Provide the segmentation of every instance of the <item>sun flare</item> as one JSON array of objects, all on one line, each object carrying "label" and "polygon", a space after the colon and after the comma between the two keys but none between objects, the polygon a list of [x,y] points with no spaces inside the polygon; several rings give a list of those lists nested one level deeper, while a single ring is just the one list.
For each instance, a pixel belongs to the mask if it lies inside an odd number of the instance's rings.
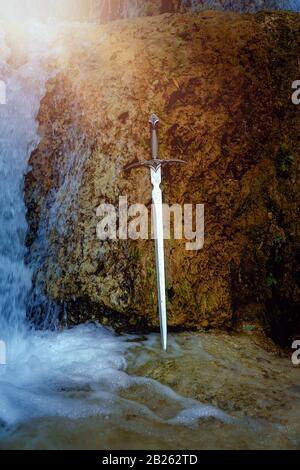
[{"label": "sun flare", "polygon": [[7,0],[0,0],[0,19],[15,22],[19,21],[36,20],[47,21],[52,19],[55,20],[76,20],[88,18],[90,13],[91,4],[91,0],[10,0],[8,3]]}]

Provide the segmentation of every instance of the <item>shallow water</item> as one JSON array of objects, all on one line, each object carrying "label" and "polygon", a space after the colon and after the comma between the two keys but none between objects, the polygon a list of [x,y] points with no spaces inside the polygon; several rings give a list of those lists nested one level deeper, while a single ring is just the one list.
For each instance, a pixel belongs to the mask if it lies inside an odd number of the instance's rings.
[{"label": "shallow water", "polygon": [[300,449],[300,378],[299,369],[293,368],[289,360],[280,358],[263,350],[248,337],[231,337],[226,335],[180,334],[171,336],[169,349],[166,354],[161,351],[159,336],[154,335],[144,338],[128,336],[120,337],[100,326],[87,325],[61,332],[42,332],[33,334],[31,340],[10,365],[0,369],[0,420],[2,424],[0,436],[0,448],[51,449],[267,449]]}]

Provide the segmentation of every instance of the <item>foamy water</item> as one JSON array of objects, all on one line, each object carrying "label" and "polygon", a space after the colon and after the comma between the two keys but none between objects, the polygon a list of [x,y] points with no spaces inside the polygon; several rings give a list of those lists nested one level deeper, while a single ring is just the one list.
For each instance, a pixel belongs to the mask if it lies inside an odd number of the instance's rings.
[{"label": "foamy water", "polygon": [[[66,417],[76,419],[88,416],[102,415],[108,418],[123,412],[124,402],[119,393],[133,386],[144,388],[149,387],[155,395],[175,403],[175,413],[170,407],[170,415],[166,421],[171,424],[188,424],[202,417],[212,416],[223,421],[230,421],[230,417],[213,407],[203,406],[194,400],[184,399],[170,389],[151,379],[129,375],[126,371],[128,363],[127,353],[138,344],[132,337],[124,336],[120,337],[100,326],[94,325],[84,325],[73,329],[60,332],[33,332],[20,344],[8,365],[0,369],[0,420],[6,425],[10,426],[39,417]],[[133,401],[132,408],[136,412],[155,420],[163,422],[162,418],[145,405]],[[125,406],[128,410],[129,401]]]},{"label": "foamy water", "polygon": [[[125,339],[118,338],[100,327],[90,326],[84,326],[62,332],[31,332],[14,350],[13,356],[7,365],[0,369],[0,420],[9,426],[35,417],[48,416],[65,416],[76,418],[84,416],[109,412],[109,406],[105,405],[107,394],[111,394],[126,384],[126,376],[123,372],[127,366],[123,355],[128,347]],[[80,400],[80,391],[87,386],[90,392],[84,396],[84,400]],[[93,401],[98,396],[99,401],[96,405]],[[100,391],[103,396],[99,396]]]},{"label": "foamy water", "polygon": [[[276,383],[288,366],[288,360],[274,360],[270,354],[258,349],[249,342],[228,337],[190,334],[180,335],[171,335],[168,353],[162,352],[158,333],[142,338],[131,336],[118,336],[98,325],[90,324],[59,332],[33,332],[20,347],[13,361],[0,372],[0,448],[51,449],[203,449],[296,448],[300,445],[297,403],[300,398],[300,388],[299,377],[285,377],[285,383]],[[253,401],[255,388],[258,392],[257,401],[266,401],[266,410],[274,407],[271,418],[246,417],[253,414]],[[273,371],[278,380],[263,381],[260,370],[262,364],[264,377]],[[285,397],[283,391],[289,387],[292,391]],[[252,356],[250,362],[247,356],[247,345]],[[199,394],[206,402],[191,397]],[[221,411],[221,407],[230,408],[233,412]],[[220,407],[211,404],[216,400],[220,402]]]},{"label": "foamy water", "polygon": [[[8,365],[0,369],[0,448],[14,447],[23,448],[51,448],[54,440],[59,439],[55,448],[113,448],[126,448],[128,440],[134,439],[131,448],[142,448],[152,442],[155,448],[196,446],[199,439],[196,434],[201,430],[206,433],[206,426],[213,425],[214,433],[223,435],[224,430],[230,430],[230,439],[235,439],[238,434],[253,436],[261,428],[259,424],[235,418],[215,407],[178,394],[170,387],[152,378],[135,374],[139,367],[152,361],[152,353],[165,362],[177,360],[185,353],[175,337],[171,336],[170,347],[168,354],[161,352],[159,335],[152,335],[145,341],[133,336],[118,336],[98,325],[90,324],[59,332],[32,332],[15,350],[14,356]],[[70,428],[79,433],[79,442],[70,444],[69,439]],[[209,355],[202,351],[204,360],[210,360]],[[95,436],[100,434],[103,439],[95,441]]]}]

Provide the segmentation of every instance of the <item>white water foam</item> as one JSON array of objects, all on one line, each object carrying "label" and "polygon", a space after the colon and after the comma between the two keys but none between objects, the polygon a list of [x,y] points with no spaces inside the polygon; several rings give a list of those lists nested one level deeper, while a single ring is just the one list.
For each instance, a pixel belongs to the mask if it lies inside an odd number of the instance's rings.
[{"label": "white water foam", "polygon": [[[113,390],[125,385],[122,372],[126,366],[124,355],[127,348],[126,338],[121,339],[100,327],[88,325],[61,332],[31,332],[19,348],[15,348],[13,357],[6,366],[0,368],[0,418],[6,425],[11,425],[37,417],[46,416],[65,416],[76,418],[88,415],[108,413],[109,409],[106,405],[106,392],[112,394]],[[101,390],[104,399],[96,404],[93,404],[95,390]],[[79,399],[81,392],[85,391],[83,400]]]},{"label": "white water foam", "polygon": [[[127,336],[118,337],[112,332],[98,325],[81,325],[73,329],[59,332],[32,332],[16,351],[8,364],[0,369],[0,420],[5,427],[43,417],[64,417],[76,419],[92,416],[102,416],[108,419],[117,419],[133,412],[154,422],[167,424],[188,426],[196,424],[199,420],[211,417],[226,423],[234,423],[233,419],[215,407],[203,405],[195,400],[181,397],[170,388],[148,378],[131,376],[126,371],[128,363],[128,352],[137,345],[133,337]],[[121,392],[132,387],[141,391],[127,399],[121,396]],[[164,402],[165,412],[152,410],[151,400]],[[176,344],[171,340],[171,355],[173,346],[176,353]],[[157,349],[161,345],[157,337]],[[146,399],[148,393],[151,398]]]}]

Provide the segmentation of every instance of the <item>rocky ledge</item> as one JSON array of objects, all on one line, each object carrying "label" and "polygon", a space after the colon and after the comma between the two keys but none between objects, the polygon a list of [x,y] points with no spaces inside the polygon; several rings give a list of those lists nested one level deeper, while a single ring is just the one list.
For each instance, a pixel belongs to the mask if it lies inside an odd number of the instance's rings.
[{"label": "rocky ledge", "polygon": [[[25,184],[29,229],[28,237],[29,261],[34,266],[34,290],[32,294],[31,311],[39,312],[44,319],[49,308],[55,308],[61,317],[65,314],[70,325],[93,319],[128,330],[154,330],[158,328],[153,245],[150,241],[100,241],[96,235],[98,205],[103,202],[118,205],[119,195],[128,196],[129,204],[140,202],[149,206],[151,186],[147,172],[142,170],[126,175],[122,170],[124,164],[149,157],[149,130],[146,119],[154,111],[160,116],[160,152],[163,157],[175,156],[188,161],[184,169],[174,167],[164,173],[164,191],[167,204],[205,204],[205,245],[201,251],[185,251],[185,240],[166,241],[169,325],[173,328],[187,329],[222,328],[264,329],[281,344],[286,344],[294,334],[299,333],[300,290],[299,281],[300,238],[299,205],[300,108],[292,103],[292,84],[299,76],[300,16],[294,13],[261,13],[254,15],[214,12],[204,12],[195,15],[173,14],[113,22],[103,26],[87,25],[70,27],[59,39],[65,50],[55,76],[49,80],[39,114],[41,143],[31,157]],[[43,291],[50,304],[37,305],[35,293]]]},{"label": "rocky ledge", "polygon": [[241,13],[252,13],[264,10],[287,10],[300,11],[300,4],[298,0],[146,0],[91,0],[91,17],[95,20],[101,22],[109,21],[121,18],[143,16],[152,16],[164,13],[186,12],[190,11],[195,12],[203,10],[210,10],[233,11]]}]

